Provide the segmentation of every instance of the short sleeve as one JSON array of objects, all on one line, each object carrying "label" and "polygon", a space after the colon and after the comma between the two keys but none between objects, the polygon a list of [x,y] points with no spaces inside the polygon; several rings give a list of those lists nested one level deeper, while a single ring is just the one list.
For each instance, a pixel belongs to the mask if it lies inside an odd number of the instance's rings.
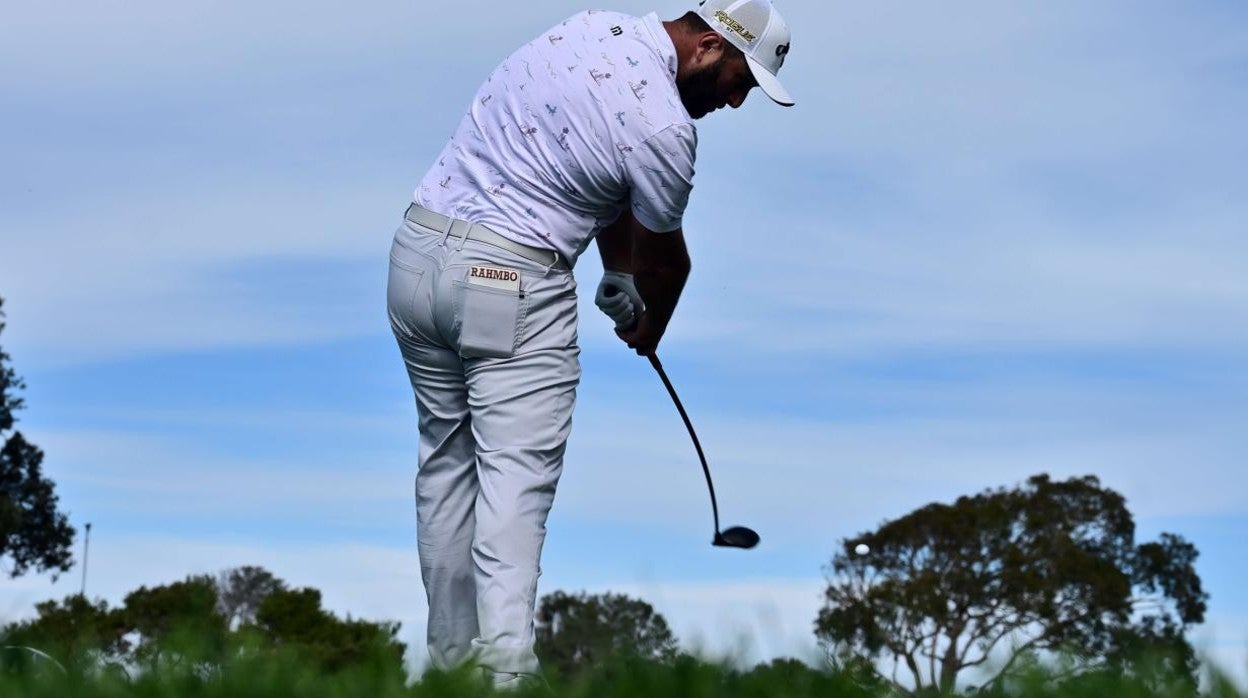
[{"label": "short sleeve", "polygon": [[683,215],[692,189],[696,148],[696,131],[692,124],[676,124],[657,133],[634,148],[625,157],[623,166],[631,187],[631,203],[633,216],[647,228],[655,232],[668,232],[681,228]]}]

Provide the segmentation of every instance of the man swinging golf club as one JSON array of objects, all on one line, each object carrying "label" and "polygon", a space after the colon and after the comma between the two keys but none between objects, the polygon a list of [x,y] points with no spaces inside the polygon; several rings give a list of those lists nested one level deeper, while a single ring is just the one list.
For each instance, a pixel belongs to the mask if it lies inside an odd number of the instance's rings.
[{"label": "man swinging golf club", "polygon": [[681,221],[692,186],[696,144],[694,121],[723,106],[739,107],[755,85],[781,105],[794,103],[775,76],[789,51],[790,31],[769,0],[705,0],[698,9],[672,21],[600,11],[581,12],[507,56],[480,88],[454,134],[417,188],[390,250],[388,313],[415,393],[419,417],[420,449],[416,496],[419,559],[429,606],[428,645],[432,661],[442,669],[475,660],[498,687],[513,687],[540,669],[533,649],[536,590],[546,521],[559,477],[579,378],[576,287],[570,268],[595,238],[604,268],[596,303],[616,324],[618,335],[639,354],[652,357],[673,313],[690,268]]}]

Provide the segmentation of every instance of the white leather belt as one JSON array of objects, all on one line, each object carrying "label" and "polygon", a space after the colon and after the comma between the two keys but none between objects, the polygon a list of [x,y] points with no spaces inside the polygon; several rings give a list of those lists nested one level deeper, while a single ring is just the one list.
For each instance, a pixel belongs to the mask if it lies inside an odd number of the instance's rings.
[{"label": "white leather belt", "polygon": [[571,268],[566,259],[557,251],[533,247],[516,242],[501,235],[483,225],[449,217],[429,210],[413,202],[406,211],[405,218],[413,223],[456,237],[479,241],[514,253],[522,257],[551,268],[565,271]]}]

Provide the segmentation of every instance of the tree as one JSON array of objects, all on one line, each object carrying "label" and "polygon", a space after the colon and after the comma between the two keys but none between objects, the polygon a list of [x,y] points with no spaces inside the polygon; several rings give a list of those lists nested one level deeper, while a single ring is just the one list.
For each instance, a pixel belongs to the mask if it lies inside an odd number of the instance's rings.
[{"label": "tree", "polygon": [[535,616],[536,651],[543,664],[566,675],[572,675],[599,662],[630,656],[646,659],[669,661],[677,655],[677,643],[665,619],[648,603],[619,594],[589,595],[583,592],[572,596],[558,590],[543,597]]},{"label": "tree", "polygon": [[217,578],[218,596],[217,609],[226,620],[228,626],[233,628],[237,625],[254,623],[257,611],[264,600],[272,592],[285,589],[285,583],[263,568],[256,566],[244,566],[223,571]]},{"label": "tree", "polygon": [[205,664],[218,660],[226,645],[228,629],[224,618],[216,610],[217,590],[214,578],[207,575],[189,576],[183,581],[151,588],[144,586],[128,594],[124,600],[124,616],[128,629],[139,634],[131,658],[138,663],[150,666],[165,664]]},{"label": "tree", "polygon": [[[1062,653],[1073,665],[1069,672],[1137,670],[1133,659],[1144,654],[1163,654],[1193,687],[1196,660],[1183,634],[1190,626],[1203,621],[1207,598],[1194,567],[1196,548],[1175,534],[1164,534],[1158,542],[1135,544],[1133,519],[1122,496],[1090,476],[1055,482],[1040,474],[1015,489],[997,489],[959,498],[953,505],[933,503],[858,537],[846,540],[829,565],[825,605],[815,621],[815,633],[835,661],[874,665],[878,658],[892,658],[894,687],[907,692],[950,691],[962,671],[992,663],[1000,667],[985,685],[999,683],[1016,663],[1046,652]],[[904,665],[912,687],[896,681],[898,665]],[[871,552],[863,557],[852,553],[857,544],[869,545]]]},{"label": "tree", "polygon": [[[10,356],[0,348],[0,439],[4,440],[0,452],[0,559],[7,558],[12,561],[11,579],[23,575],[32,567],[40,572],[53,571],[53,582],[60,572],[68,571],[72,565],[71,549],[74,533],[65,516],[57,510],[58,499],[52,481],[43,477],[41,469],[43,454],[39,448],[27,441],[20,431],[11,431],[16,421],[14,413],[23,407],[23,401],[16,393],[26,386],[8,364]],[[0,299],[0,334],[4,329],[3,299]]]},{"label": "tree", "polygon": [[260,631],[268,648],[293,650],[325,671],[334,672],[350,666],[368,666],[374,676],[384,673],[395,676],[404,676],[403,657],[406,645],[396,640],[401,624],[397,622],[371,622],[351,619],[341,620],[321,608],[321,593],[312,587],[295,590],[280,588],[268,594],[258,607],[254,626],[242,628],[242,633],[255,628]]},{"label": "tree", "polygon": [[35,648],[65,663],[75,670],[83,671],[109,663],[121,661],[130,648],[125,636],[129,630],[119,609],[110,609],[104,600],[90,601],[80,593],[66,597],[61,603],[51,600],[36,604],[37,617],[33,619],[8,625],[0,633],[0,645],[13,645]]}]

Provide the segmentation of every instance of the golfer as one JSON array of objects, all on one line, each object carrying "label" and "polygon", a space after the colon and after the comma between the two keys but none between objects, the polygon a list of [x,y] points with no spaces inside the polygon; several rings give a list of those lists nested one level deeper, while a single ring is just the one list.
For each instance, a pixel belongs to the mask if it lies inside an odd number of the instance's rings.
[{"label": "golfer", "polygon": [[578,14],[547,31],[505,59],[482,84],[453,135],[420,183],[389,253],[388,312],[418,405],[420,449],[415,489],[419,556],[429,609],[427,644],[435,667],[449,668],[472,660],[500,687],[514,686],[540,670],[533,646],[535,602],[546,523],[559,478],[579,379],[576,284],[571,268],[594,239],[604,267],[595,302],[616,323],[616,334],[640,355],[653,353],[668,326],[690,268],[681,221],[692,186],[697,138],[695,121],[721,107],[739,107],[755,85],[783,106],[794,104],[776,76],[790,48],[790,29],[768,0],[708,0],[673,22],[597,10]]}]

